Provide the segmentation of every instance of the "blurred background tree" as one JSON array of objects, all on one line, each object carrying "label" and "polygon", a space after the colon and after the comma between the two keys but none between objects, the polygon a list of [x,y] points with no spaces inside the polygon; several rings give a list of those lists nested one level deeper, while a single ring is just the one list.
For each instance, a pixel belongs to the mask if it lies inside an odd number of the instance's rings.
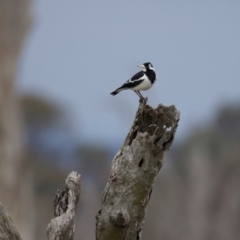
[{"label": "blurred background tree", "polygon": [[17,1],[11,0],[6,1],[0,1],[0,200],[12,217],[24,239],[33,239],[34,223],[35,216],[33,204],[32,181],[31,171],[26,165],[23,157],[22,130],[22,123],[20,115],[18,98],[15,91],[15,81],[17,74],[18,58],[31,21],[30,8],[30,0],[21,0]]}]

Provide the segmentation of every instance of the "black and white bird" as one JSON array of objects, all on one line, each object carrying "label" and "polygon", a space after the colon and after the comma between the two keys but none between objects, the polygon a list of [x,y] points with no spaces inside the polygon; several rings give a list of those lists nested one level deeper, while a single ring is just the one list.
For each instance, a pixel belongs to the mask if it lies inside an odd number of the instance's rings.
[{"label": "black and white bird", "polygon": [[156,74],[154,70],[153,65],[149,62],[143,64],[138,66],[139,67],[143,70],[137,73],[131,78],[127,81],[120,87],[118,88],[113,92],[110,94],[114,95],[118,94],[120,91],[130,89],[134,91],[140,98],[140,99],[144,99],[140,91],[147,90],[152,87],[156,80]]}]

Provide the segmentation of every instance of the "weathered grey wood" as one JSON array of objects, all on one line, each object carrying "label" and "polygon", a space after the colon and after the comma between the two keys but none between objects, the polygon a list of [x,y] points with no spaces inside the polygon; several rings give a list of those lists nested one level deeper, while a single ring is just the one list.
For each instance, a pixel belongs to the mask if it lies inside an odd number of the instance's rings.
[{"label": "weathered grey wood", "polygon": [[96,240],[137,240],[141,239],[141,234],[145,216],[145,210],[150,198],[154,181],[164,161],[164,155],[171,145],[173,141],[180,117],[180,113],[174,106],[166,107],[160,104],[155,110],[146,104],[147,100],[140,103],[133,125],[123,145],[114,158],[112,163],[112,167],[109,179],[102,195],[101,208],[96,217],[97,221],[96,226]]},{"label": "weathered grey wood", "polygon": [[[147,100],[140,104],[132,127],[122,147],[116,155],[113,161],[110,176],[102,196],[102,202],[101,209],[97,215],[96,234],[97,240],[134,240],[132,239],[140,240],[145,216],[145,210],[150,198],[154,181],[164,161],[164,155],[171,145],[173,141],[180,117],[179,111],[174,106],[166,107],[161,104],[155,109],[145,104]],[[75,216],[76,208],[80,194],[80,175],[76,172],[71,172],[66,180],[66,188],[62,191],[58,190],[54,202],[54,213],[55,217],[49,224],[47,228],[47,240],[73,240],[75,224],[74,220]],[[0,240],[6,240],[10,239],[17,240],[21,239],[10,217],[0,203]]]},{"label": "weathered grey wood", "polygon": [[75,227],[75,217],[76,207],[79,199],[81,186],[80,181],[81,175],[74,171],[69,174],[66,180],[66,187],[64,191],[57,190],[56,197],[54,201],[54,212],[55,218],[51,220],[47,228],[47,240],[73,240],[74,233]]},{"label": "weathered grey wood", "polygon": [[14,225],[12,220],[8,213],[5,210],[1,203],[0,204],[0,240],[21,240],[21,238],[15,226]]}]

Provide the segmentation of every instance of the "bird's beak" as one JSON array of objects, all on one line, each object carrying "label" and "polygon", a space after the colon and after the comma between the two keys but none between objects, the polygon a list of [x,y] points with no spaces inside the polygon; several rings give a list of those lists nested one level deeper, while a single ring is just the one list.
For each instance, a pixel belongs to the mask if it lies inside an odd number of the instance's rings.
[{"label": "bird's beak", "polygon": [[144,65],[140,65],[137,67],[144,69],[145,69],[145,66]]}]

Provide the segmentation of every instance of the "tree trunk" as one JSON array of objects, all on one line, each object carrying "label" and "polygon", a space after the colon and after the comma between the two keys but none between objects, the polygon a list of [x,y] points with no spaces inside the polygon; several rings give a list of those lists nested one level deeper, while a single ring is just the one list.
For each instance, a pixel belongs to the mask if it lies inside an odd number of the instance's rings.
[{"label": "tree trunk", "polygon": [[[145,210],[151,196],[153,184],[157,174],[162,166],[164,159],[164,155],[171,145],[175,135],[180,115],[175,106],[166,107],[160,104],[156,109],[146,105],[147,99],[140,104],[133,125],[122,147],[116,155],[113,161],[110,176],[102,196],[101,210],[97,213],[96,236],[96,240],[134,240],[132,239],[140,240],[145,216]],[[76,172],[71,172],[66,180],[66,188],[62,191],[58,190],[54,202],[54,213],[55,217],[49,224],[47,228],[47,240],[73,240],[75,225],[75,218],[76,208],[80,194],[80,175]],[[19,235],[10,218],[1,205],[0,206],[0,238],[2,240],[6,240],[10,239],[17,240],[21,240]]]},{"label": "tree trunk", "polygon": [[47,240],[73,240],[75,228],[75,219],[76,207],[79,199],[81,186],[80,181],[81,175],[76,172],[72,171],[69,175],[66,180],[66,188],[62,191],[58,190],[54,202],[54,212],[55,218],[51,220],[47,228]]},{"label": "tree trunk", "polygon": [[[66,188],[62,191],[58,190],[54,202],[54,212],[55,218],[51,220],[47,228],[47,240],[73,240],[75,228],[75,218],[76,208],[80,195],[80,190],[81,186],[80,181],[81,176],[76,172],[72,171],[68,176],[66,180]],[[0,202],[0,240],[22,240],[11,218],[5,210]],[[28,211],[32,211],[29,208]]]},{"label": "tree trunk", "polygon": [[23,165],[21,131],[21,120],[18,110],[18,103],[15,91],[15,82],[17,66],[17,62],[22,45],[30,23],[30,0],[1,0],[0,3],[0,200],[8,210],[12,216],[18,228],[26,240],[31,240],[33,236],[29,233],[34,230],[31,224],[31,212],[26,209],[31,206],[30,187],[31,182],[27,179],[29,175],[28,170]]},{"label": "tree trunk", "polygon": [[97,215],[96,236],[96,240],[137,240],[141,239],[141,234],[144,222],[145,214],[145,210],[150,198],[154,181],[156,176],[163,164],[165,152],[169,149],[173,141],[180,117],[178,110],[174,106],[166,107],[161,104],[155,109],[145,104],[147,100],[140,104],[132,127],[122,147],[118,152],[113,160],[112,167],[109,179],[103,193],[102,198],[101,208]]},{"label": "tree trunk", "polygon": [[1,203],[0,204],[0,239],[3,240],[21,240],[21,238],[16,228],[15,227],[11,218],[5,210]]}]

